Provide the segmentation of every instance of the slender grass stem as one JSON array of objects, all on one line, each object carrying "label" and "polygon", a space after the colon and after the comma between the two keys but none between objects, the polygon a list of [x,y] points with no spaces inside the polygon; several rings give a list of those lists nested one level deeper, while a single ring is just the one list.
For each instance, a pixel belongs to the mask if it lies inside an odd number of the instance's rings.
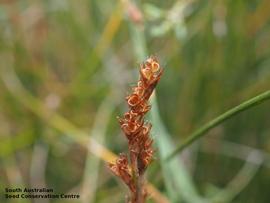
[{"label": "slender grass stem", "polygon": [[211,129],[217,126],[227,120],[243,111],[247,110],[254,106],[258,105],[264,102],[265,101],[270,99],[270,90],[267,91],[252,98],[229,110],[204,125],[193,133],[182,143],[165,159],[168,161],[172,159],[172,158],[194,142],[203,136]]}]

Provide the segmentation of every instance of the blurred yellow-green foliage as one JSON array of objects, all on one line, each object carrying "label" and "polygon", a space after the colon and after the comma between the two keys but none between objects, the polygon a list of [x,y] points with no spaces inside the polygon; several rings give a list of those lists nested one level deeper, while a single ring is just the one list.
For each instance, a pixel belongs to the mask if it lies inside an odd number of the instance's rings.
[{"label": "blurred yellow-green foliage", "polygon": [[[269,101],[246,111],[217,126],[198,142],[189,147],[170,164],[162,161],[160,157],[173,151],[173,143],[179,143],[198,127],[236,105],[270,88],[270,0],[264,0],[155,0],[132,1],[128,0],[47,0],[43,1],[23,0],[1,0],[0,5],[0,183],[0,202],[63,202],[63,200],[21,200],[9,201],[3,197],[5,187],[43,187],[52,188],[59,193],[76,193],[82,195],[79,200],[69,200],[68,202],[96,203],[123,202],[127,189],[107,170],[106,163],[114,158],[108,150],[118,153],[127,150],[127,144],[120,130],[116,117],[127,109],[124,97],[138,77],[138,65],[147,55],[154,54],[159,58],[165,71],[157,90],[158,109],[154,109],[156,117],[153,122],[156,127],[152,133],[156,144],[156,159],[148,171],[148,179],[158,191],[172,202],[210,202],[265,203],[270,202],[269,190],[270,186],[270,105]],[[148,202],[155,202],[154,198]]]}]

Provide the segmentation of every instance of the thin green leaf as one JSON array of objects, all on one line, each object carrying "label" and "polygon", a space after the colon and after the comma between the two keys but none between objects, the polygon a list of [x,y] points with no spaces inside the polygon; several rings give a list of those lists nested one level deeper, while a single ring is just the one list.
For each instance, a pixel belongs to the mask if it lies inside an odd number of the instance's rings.
[{"label": "thin green leaf", "polygon": [[184,200],[184,202],[189,202],[191,203],[196,202],[198,203],[207,201],[200,197],[194,185],[191,177],[180,159],[175,159],[170,162],[166,162],[165,159],[169,154],[174,147],[174,146],[169,134],[165,128],[159,116],[157,103],[154,98],[152,101],[152,108],[150,116],[151,116],[151,120],[153,124],[153,132],[155,135],[155,142],[157,145],[157,149],[159,153],[161,160],[162,171],[164,176],[164,179],[167,191],[171,201],[175,202],[179,202],[180,200]]},{"label": "thin green leaf", "polygon": [[166,160],[170,160],[174,157],[184,149],[203,136],[211,129],[217,126],[227,120],[243,111],[244,111],[252,107],[260,104],[270,99],[270,90],[268,90],[263,93],[252,98],[229,110],[221,115],[212,120],[204,125],[189,136],[188,137],[183,143],[179,144],[177,148],[166,158]]}]

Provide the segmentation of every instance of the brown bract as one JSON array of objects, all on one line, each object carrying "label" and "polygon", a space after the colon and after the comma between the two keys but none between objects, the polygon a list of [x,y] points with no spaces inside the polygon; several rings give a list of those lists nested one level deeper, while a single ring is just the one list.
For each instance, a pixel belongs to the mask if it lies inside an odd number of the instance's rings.
[{"label": "brown bract", "polygon": [[[125,184],[129,187],[131,194],[128,200],[131,203],[140,203],[144,202],[147,195],[144,185],[144,180],[143,176],[146,169],[153,159],[153,155],[154,151],[152,145],[153,141],[150,136],[151,124],[144,121],[144,116],[151,108],[148,101],[162,75],[163,70],[160,66],[156,58],[157,57],[150,56],[140,67],[140,77],[136,86],[132,88],[132,93],[125,98],[129,107],[129,111],[125,113],[123,117],[118,118],[121,128],[125,135],[128,141],[129,155],[129,161],[127,155],[122,154],[121,153],[115,164],[109,164],[110,169],[114,174],[122,179]],[[127,166],[130,165],[130,168]]]}]

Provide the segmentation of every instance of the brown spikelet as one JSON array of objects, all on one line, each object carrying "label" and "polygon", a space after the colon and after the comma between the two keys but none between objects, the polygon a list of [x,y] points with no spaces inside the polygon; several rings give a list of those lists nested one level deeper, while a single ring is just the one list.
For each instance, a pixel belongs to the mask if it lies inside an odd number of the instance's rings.
[{"label": "brown spikelet", "polygon": [[121,154],[114,164],[109,164],[109,168],[116,176],[120,177],[130,190],[130,196],[127,201],[129,203],[144,203],[147,196],[147,192],[144,185],[144,173],[153,158],[154,151],[152,147],[153,140],[150,136],[151,124],[144,121],[144,117],[151,107],[148,102],[149,99],[161,77],[163,70],[155,57],[151,56],[140,66],[140,77],[136,86],[132,88],[132,93],[125,98],[129,107],[129,111],[125,113],[123,117],[118,117],[119,124],[128,141],[129,161],[127,155]]}]

